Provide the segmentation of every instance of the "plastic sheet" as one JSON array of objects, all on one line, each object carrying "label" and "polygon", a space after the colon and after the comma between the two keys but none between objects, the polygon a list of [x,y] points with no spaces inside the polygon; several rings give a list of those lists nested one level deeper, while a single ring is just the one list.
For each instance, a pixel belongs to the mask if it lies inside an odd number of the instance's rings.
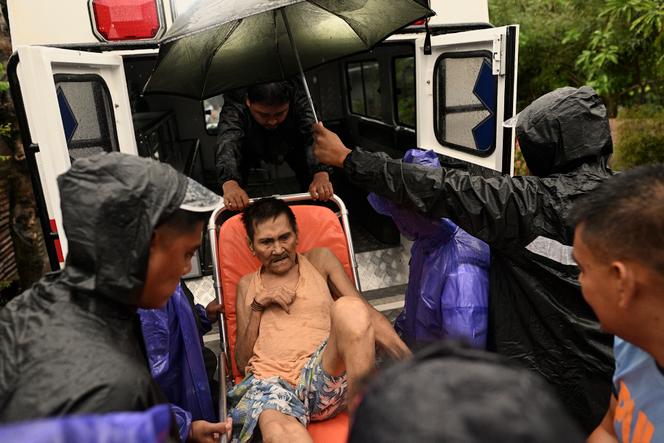
[{"label": "plastic sheet", "polygon": [[4,443],[51,443],[74,442],[99,443],[161,443],[169,441],[177,441],[169,435],[171,424],[171,413],[168,405],[158,405],[144,412],[128,412],[93,415],[83,415],[23,422],[7,426],[0,427],[0,440]]},{"label": "plastic sheet", "polygon": [[[490,262],[489,248],[487,244],[471,236],[447,219],[435,219],[400,205],[371,193],[368,198],[374,209],[382,214],[391,216],[404,236],[414,241],[411,251],[410,271],[404,309],[396,320],[395,327],[408,345],[418,345],[445,338],[461,339],[474,347],[483,349],[486,345],[488,323],[489,289],[488,269]],[[412,149],[407,152],[402,161],[434,168],[441,168],[435,152]]]},{"label": "plastic sheet", "polygon": [[170,402],[190,414],[188,419],[182,414],[177,415],[179,424],[187,430],[183,433],[186,437],[191,420],[205,420],[211,422],[217,421],[202,353],[201,340],[192,309],[180,285],[179,285],[164,308],[159,309],[139,310],[145,343],[152,374]]}]

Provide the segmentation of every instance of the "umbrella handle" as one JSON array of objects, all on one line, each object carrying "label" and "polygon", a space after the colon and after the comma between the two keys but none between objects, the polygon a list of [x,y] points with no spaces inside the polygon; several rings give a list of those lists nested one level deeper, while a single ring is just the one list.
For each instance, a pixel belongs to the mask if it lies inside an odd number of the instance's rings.
[{"label": "umbrella handle", "polygon": [[300,60],[298,51],[294,40],[291,31],[286,15],[285,10],[283,7],[280,10],[287,32],[289,39],[295,55],[296,60],[302,79],[306,94],[314,116],[315,121],[319,122],[315,109],[308,85],[307,80],[304,74]]}]

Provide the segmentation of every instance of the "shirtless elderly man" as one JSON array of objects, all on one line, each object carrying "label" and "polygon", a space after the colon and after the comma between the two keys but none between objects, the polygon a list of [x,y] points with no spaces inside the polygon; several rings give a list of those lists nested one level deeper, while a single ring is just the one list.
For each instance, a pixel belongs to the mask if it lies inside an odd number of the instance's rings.
[{"label": "shirtless elderly man", "polygon": [[335,255],[326,248],[315,248],[302,255],[296,252],[298,238],[295,215],[283,201],[267,197],[252,204],[243,213],[243,221],[248,234],[249,247],[262,264],[259,271],[244,276],[239,282],[237,292],[237,334],[236,361],[239,368],[244,368],[246,378],[228,394],[234,407],[231,412],[235,423],[244,423],[239,437],[242,443],[250,440],[257,424],[265,442],[307,442],[311,440],[305,428],[309,421],[329,418],[340,412],[357,393],[360,380],[374,369],[376,343],[395,359],[410,356],[410,351],[397,335],[388,320],[365,301],[357,292]]}]

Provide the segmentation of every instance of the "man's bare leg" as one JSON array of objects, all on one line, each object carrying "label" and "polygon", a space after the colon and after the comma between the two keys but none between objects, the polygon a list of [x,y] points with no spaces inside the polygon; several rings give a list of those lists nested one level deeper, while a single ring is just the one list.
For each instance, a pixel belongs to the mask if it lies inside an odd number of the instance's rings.
[{"label": "man's bare leg", "polygon": [[272,409],[266,409],[260,414],[258,422],[264,443],[312,443],[312,440],[305,428],[298,420],[293,417]]},{"label": "man's bare leg", "polygon": [[353,400],[358,393],[360,381],[374,369],[375,361],[375,343],[374,332],[369,312],[364,302],[360,298],[347,296],[338,299],[334,304],[331,316],[331,327],[329,340],[323,354],[322,363],[323,368],[329,375],[336,376],[341,375],[345,369],[348,379],[348,403],[350,408],[354,404]]}]

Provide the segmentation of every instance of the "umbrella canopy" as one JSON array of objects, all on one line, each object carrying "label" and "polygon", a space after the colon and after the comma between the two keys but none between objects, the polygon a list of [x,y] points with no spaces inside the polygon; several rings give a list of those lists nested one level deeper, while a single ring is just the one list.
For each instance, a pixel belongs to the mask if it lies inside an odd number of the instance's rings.
[{"label": "umbrella canopy", "polygon": [[159,59],[155,70],[146,86],[146,93],[167,93],[202,99],[217,95],[225,91],[258,83],[281,80],[297,74],[299,70],[293,43],[295,42],[303,70],[344,56],[367,50],[395,31],[421,18],[433,15],[432,11],[423,4],[427,0],[210,0],[197,3],[176,20],[161,40]]}]

